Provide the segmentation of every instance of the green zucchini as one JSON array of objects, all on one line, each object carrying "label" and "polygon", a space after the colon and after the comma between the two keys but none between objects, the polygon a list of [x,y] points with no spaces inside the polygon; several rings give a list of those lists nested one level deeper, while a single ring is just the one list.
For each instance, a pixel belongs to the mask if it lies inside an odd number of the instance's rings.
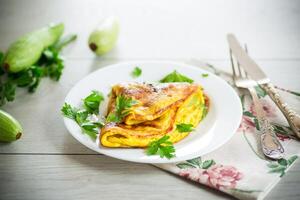
[{"label": "green zucchini", "polygon": [[11,142],[16,140],[20,138],[22,134],[22,128],[19,122],[13,117],[9,114],[1,110],[0,111],[0,142]]},{"label": "green zucchini", "polygon": [[44,49],[52,45],[59,39],[62,34],[64,30],[64,26],[61,22],[60,24],[51,25],[47,27],[43,28],[27,34],[20,38],[11,45],[8,50],[5,56],[3,64],[4,68],[8,71],[14,73],[19,72],[26,69],[30,67],[38,61]]},{"label": "green zucchini", "polygon": [[102,55],[110,51],[115,45],[117,41],[119,32],[119,22],[117,18],[115,17],[111,17],[107,18],[101,22],[97,29],[96,29],[90,34],[88,43],[91,50],[97,54],[95,55]]}]

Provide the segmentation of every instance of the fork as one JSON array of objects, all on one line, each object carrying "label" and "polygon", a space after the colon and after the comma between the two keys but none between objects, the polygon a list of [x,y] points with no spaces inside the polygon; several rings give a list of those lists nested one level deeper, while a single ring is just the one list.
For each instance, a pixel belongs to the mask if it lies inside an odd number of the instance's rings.
[{"label": "fork", "polygon": [[[240,88],[246,89],[250,92],[256,112],[256,116],[258,120],[260,129],[260,139],[263,153],[267,157],[276,160],[283,158],[284,151],[283,147],[276,136],[275,132],[273,127],[267,119],[261,103],[256,92],[255,86],[259,86],[256,81],[250,79],[245,71],[241,67],[239,63],[237,63],[237,67],[234,63],[233,56],[230,48],[230,59],[232,68],[234,85]],[[247,49],[245,45],[245,49],[247,53]]]}]

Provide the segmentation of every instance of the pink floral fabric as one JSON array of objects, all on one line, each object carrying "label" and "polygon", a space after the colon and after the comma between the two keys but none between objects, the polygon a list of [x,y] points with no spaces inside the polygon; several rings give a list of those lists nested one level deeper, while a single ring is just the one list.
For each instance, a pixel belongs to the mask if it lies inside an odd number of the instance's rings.
[{"label": "pink floral fabric", "polygon": [[243,174],[236,169],[235,167],[231,166],[224,166],[220,164],[216,164],[206,170],[195,168],[182,169],[179,173],[180,176],[187,178],[200,183],[205,184],[211,187],[215,188],[219,190],[230,189],[234,189],[236,186],[237,182],[243,178]]},{"label": "pink floral fabric", "polygon": [[243,116],[242,119],[242,121],[239,127],[238,131],[248,131],[253,132],[255,129],[255,122],[254,124],[253,120],[246,116]]},{"label": "pink floral fabric", "polygon": [[204,175],[206,175],[208,179],[207,184],[210,186],[220,190],[224,188],[227,189],[231,189],[236,187],[237,182],[243,178],[243,174],[236,169],[235,167],[231,166],[225,166],[218,164],[213,166],[204,172]]}]

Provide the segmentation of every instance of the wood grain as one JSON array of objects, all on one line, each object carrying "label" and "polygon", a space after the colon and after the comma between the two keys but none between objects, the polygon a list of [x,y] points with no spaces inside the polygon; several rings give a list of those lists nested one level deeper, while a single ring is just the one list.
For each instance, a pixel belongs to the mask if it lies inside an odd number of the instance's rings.
[{"label": "wood grain", "polygon": [[38,200],[57,199],[55,200],[76,199],[137,199],[153,200],[162,199],[197,199],[200,197],[207,199],[230,199],[232,198],[219,192],[186,181],[176,176],[169,174],[150,165],[130,163],[99,155],[50,155],[46,156],[42,155],[0,155],[0,181],[1,185],[0,190],[0,199],[11,200]]},{"label": "wood grain", "polygon": [[228,47],[226,41],[226,33],[234,32],[240,41],[250,45],[255,58],[272,58],[290,59],[299,58],[300,46],[300,1],[296,0],[285,1],[281,0],[251,0],[210,1],[202,0],[166,0],[162,1],[140,0],[108,0],[53,0],[49,1],[29,0],[25,1],[9,0],[2,0],[0,7],[0,32],[1,38],[0,49],[6,49],[11,42],[19,35],[51,22],[63,21],[66,26],[66,32],[80,33],[77,45],[70,52],[69,57],[76,58],[92,58],[93,54],[88,50],[87,39],[89,34],[104,16],[115,15],[120,17],[121,30],[118,45],[113,52],[103,57],[130,59],[183,59],[191,57],[216,59],[217,58],[228,59]]}]

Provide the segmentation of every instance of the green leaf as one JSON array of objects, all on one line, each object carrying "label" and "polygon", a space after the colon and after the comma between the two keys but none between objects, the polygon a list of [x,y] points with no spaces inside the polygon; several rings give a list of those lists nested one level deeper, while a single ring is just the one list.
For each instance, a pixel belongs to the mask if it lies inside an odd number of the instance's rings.
[{"label": "green leaf", "polygon": [[296,159],[297,161],[298,156],[296,155],[293,156],[288,159],[288,164],[291,165]]},{"label": "green leaf", "polygon": [[166,135],[161,138],[157,140],[150,142],[146,150],[147,155],[160,155],[161,158],[166,157],[167,159],[171,159],[171,158],[175,157],[175,149],[173,145],[170,141],[168,141],[170,137]]},{"label": "green leaf", "polygon": [[207,169],[216,163],[215,162],[214,160],[207,160],[203,162],[201,167],[203,168],[201,169]]},{"label": "green leaf", "polygon": [[65,117],[75,120],[76,116],[76,114],[78,110],[77,108],[73,107],[69,104],[68,103],[64,103],[64,104],[61,110],[62,113]]},{"label": "green leaf", "polygon": [[245,111],[244,110],[243,115],[250,117],[256,117],[249,111]]},{"label": "green leaf", "polygon": [[13,101],[15,97],[15,93],[16,87],[13,83],[8,81],[9,82],[4,83],[3,88],[4,86],[3,94],[4,92],[4,97],[5,97],[7,101]]},{"label": "green leaf", "polygon": [[277,168],[279,165],[277,163],[271,162],[266,165],[270,168]]},{"label": "green leaf", "polygon": [[192,159],[186,161],[194,166],[199,167],[201,166],[201,161],[202,163],[201,158],[202,157],[197,157],[199,158],[196,158]]},{"label": "green leaf", "polygon": [[204,78],[208,77],[210,75],[206,73],[203,73],[202,76]]},{"label": "green leaf", "polygon": [[288,131],[286,130],[282,127],[278,125],[272,125],[274,129],[275,132],[283,135],[289,135]]},{"label": "green leaf", "polygon": [[95,140],[97,138],[97,134],[98,134],[97,130],[93,129],[92,129],[87,125],[83,126],[81,126],[83,132],[88,135],[91,139]]},{"label": "green leaf", "polygon": [[114,122],[118,123],[122,122],[123,118],[127,116],[129,114],[130,110],[129,110],[132,106],[137,104],[137,101],[133,100],[132,98],[128,98],[122,95],[121,96],[117,96],[116,99],[115,108],[114,112],[109,113],[109,114],[106,119],[107,122]]},{"label": "green leaf", "polygon": [[195,168],[197,168],[193,165],[188,163],[180,163],[176,165],[178,168],[182,169]]},{"label": "green leaf", "polygon": [[166,76],[162,79],[159,81],[162,83],[179,82],[186,82],[191,83],[195,82],[191,79],[179,73],[176,70]]},{"label": "green leaf", "polygon": [[244,112],[245,108],[245,95],[241,95],[240,97],[243,110]]},{"label": "green leaf", "polygon": [[280,166],[282,165],[279,166],[276,168],[271,169],[269,172],[270,173],[281,173],[286,170],[286,167],[284,166]]},{"label": "green leaf", "polygon": [[255,126],[257,130],[260,130],[260,126],[257,118],[254,118],[254,120]]},{"label": "green leaf", "polygon": [[140,76],[142,74],[142,70],[138,67],[135,67],[131,74],[132,76],[132,77],[136,78]]},{"label": "green leaf", "polygon": [[283,159],[278,160],[278,163],[283,166],[288,166],[288,161],[286,159],[282,158]]},{"label": "green leaf", "polygon": [[80,110],[79,112],[78,110],[75,116],[75,121],[80,125],[82,125],[86,120],[88,116],[88,112],[85,110]]},{"label": "green leaf", "polygon": [[176,128],[178,131],[179,132],[181,133],[186,132],[190,132],[194,130],[193,127],[193,126],[194,125],[190,124],[180,123],[182,124],[178,124],[177,123]]},{"label": "green leaf", "polygon": [[103,94],[98,91],[92,91],[92,93],[84,99],[84,105],[87,110],[89,113],[93,113],[97,114],[99,112],[99,108],[100,104],[104,99],[104,98]]},{"label": "green leaf", "polygon": [[255,89],[257,94],[259,98],[265,97],[267,94],[265,90],[261,87],[259,86],[255,86]]}]

